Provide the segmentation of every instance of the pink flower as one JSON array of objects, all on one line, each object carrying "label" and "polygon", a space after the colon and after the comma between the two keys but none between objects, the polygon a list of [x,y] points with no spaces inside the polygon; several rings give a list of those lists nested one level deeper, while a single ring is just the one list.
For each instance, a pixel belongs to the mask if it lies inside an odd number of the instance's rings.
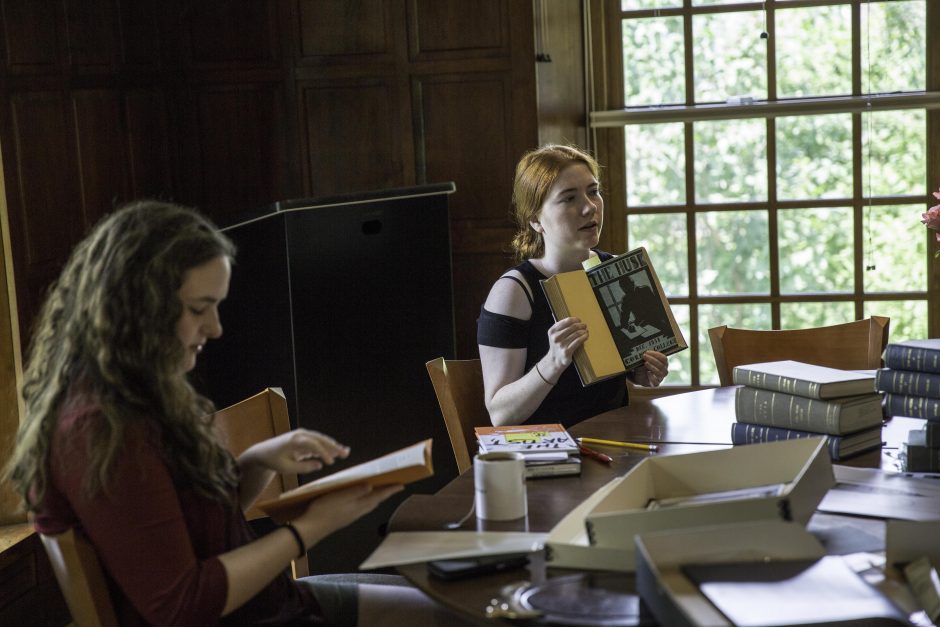
[{"label": "pink flower", "polygon": [[927,212],[922,214],[922,223],[932,230],[940,230],[940,205],[937,205],[930,208]]},{"label": "pink flower", "polygon": [[[922,214],[922,223],[929,229],[936,231],[935,236],[937,242],[940,243],[940,204],[929,208],[927,212]],[[940,190],[931,193],[936,199],[940,200]],[[940,257],[940,250],[936,250],[935,257]]]}]

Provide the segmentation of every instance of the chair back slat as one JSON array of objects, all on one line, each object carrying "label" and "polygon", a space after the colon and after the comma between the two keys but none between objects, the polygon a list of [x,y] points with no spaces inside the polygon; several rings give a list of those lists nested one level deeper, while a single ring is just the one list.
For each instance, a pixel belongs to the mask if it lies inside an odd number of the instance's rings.
[{"label": "chair back slat", "polygon": [[[281,388],[268,388],[255,395],[225,408],[217,410],[214,417],[214,426],[230,452],[237,458],[243,451],[258,442],[287,432],[291,430],[287,400]],[[298,476],[277,474],[257,498],[256,502],[278,497],[282,493],[298,486]],[[309,573],[308,559],[304,557],[293,561],[292,566],[294,577],[306,577]],[[247,520],[254,520],[268,516],[254,505],[245,514]]]},{"label": "chair back slat", "polygon": [[881,367],[883,353],[888,341],[890,317],[873,316],[867,319],[842,324],[813,328],[789,330],[761,330],[741,329],[722,326],[709,329],[709,336],[721,385],[733,385],[732,374],[734,367],[745,364],[784,360],[792,360],[834,368],[849,370],[869,370]]},{"label": "chair back slat", "polygon": [[93,547],[75,528],[53,535],[39,534],[55,575],[72,616],[73,622],[80,627],[117,627],[118,623],[105,576]]},{"label": "chair back slat", "polygon": [[472,452],[476,451],[476,439],[473,427],[491,425],[490,418],[485,405],[481,363],[479,359],[469,360],[448,360],[438,358],[427,362],[426,366],[440,407],[455,456],[458,472],[462,473],[471,467]]}]

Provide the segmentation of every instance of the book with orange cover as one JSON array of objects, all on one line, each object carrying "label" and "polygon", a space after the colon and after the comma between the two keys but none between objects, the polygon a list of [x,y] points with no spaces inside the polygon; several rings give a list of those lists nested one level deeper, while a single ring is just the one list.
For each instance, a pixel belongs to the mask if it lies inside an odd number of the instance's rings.
[{"label": "book with orange cover", "polygon": [[280,522],[292,519],[304,511],[310,500],[325,493],[363,483],[376,487],[400,484],[407,484],[433,475],[431,451],[432,439],[422,441],[375,459],[347,468],[283,493],[278,497],[257,503],[257,507],[274,520]]}]

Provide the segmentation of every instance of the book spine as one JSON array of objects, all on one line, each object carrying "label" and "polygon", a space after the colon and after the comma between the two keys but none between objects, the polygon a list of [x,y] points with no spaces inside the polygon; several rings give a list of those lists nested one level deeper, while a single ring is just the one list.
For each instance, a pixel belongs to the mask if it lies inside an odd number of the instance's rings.
[{"label": "book spine", "polygon": [[884,355],[885,367],[894,369],[932,373],[940,373],[940,350],[894,344],[888,344]]},{"label": "book spine", "polygon": [[818,383],[798,380],[794,378],[751,371],[737,366],[733,371],[733,382],[753,388],[782,392],[788,394],[811,398],[819,398],[820,388]]},{"label": "book spine", "polygon": [[925,425],[925,445],[934,448],[940,448],[940,422],[935,423],[933,422],[927,422]]},{"label": "book spine", "polygon": [[909,472],[940,472],[940,449],[922,446],[905,446],[904,451],[904,469]]},{"label": "book spine", "polygon": [[940,421],[940,398],[933,398],[918,396],[886,393],[884,401],[885,410],[890,417],[898,416],[918,418],[934,421]]},{"label": "book spine", "polygon": [[922,396],[940,398],[940,374],[883,368],[875,372],[875,389],[879,391],[905,395]]},{"label": "book spine", "polygon": [[[732,426],[732,444],[736,445],[768,442],[806,438],[822,435],[818,433],[806,431],[739,422],[735,422]],[[827,447],[832,460],[840,460],[839,452],[842,438],[841,436],[827,435]]]},{"label": "book spine", "polygon": [[736,418],[741,422],[808,431],[824,434],[841,435],[841,405],[811,398],[756,388],[743,387],[737,389],[735,406]]}]

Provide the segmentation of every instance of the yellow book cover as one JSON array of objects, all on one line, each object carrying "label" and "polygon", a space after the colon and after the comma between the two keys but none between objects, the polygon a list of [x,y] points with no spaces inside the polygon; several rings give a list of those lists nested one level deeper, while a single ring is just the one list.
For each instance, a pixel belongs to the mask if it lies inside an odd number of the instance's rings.
[{"label": "yellow book cover", "polygon": [[574,363],[584,386],[630,371],[642,363],[642,354],[649,349],[669,355],[681,351],[688,346],[677,323],[645,248],[641,247],[588,268],[557,274],[541,282],[556,321],[573,315],[588,326],[589,336],[586,342],[574,355]]}]

